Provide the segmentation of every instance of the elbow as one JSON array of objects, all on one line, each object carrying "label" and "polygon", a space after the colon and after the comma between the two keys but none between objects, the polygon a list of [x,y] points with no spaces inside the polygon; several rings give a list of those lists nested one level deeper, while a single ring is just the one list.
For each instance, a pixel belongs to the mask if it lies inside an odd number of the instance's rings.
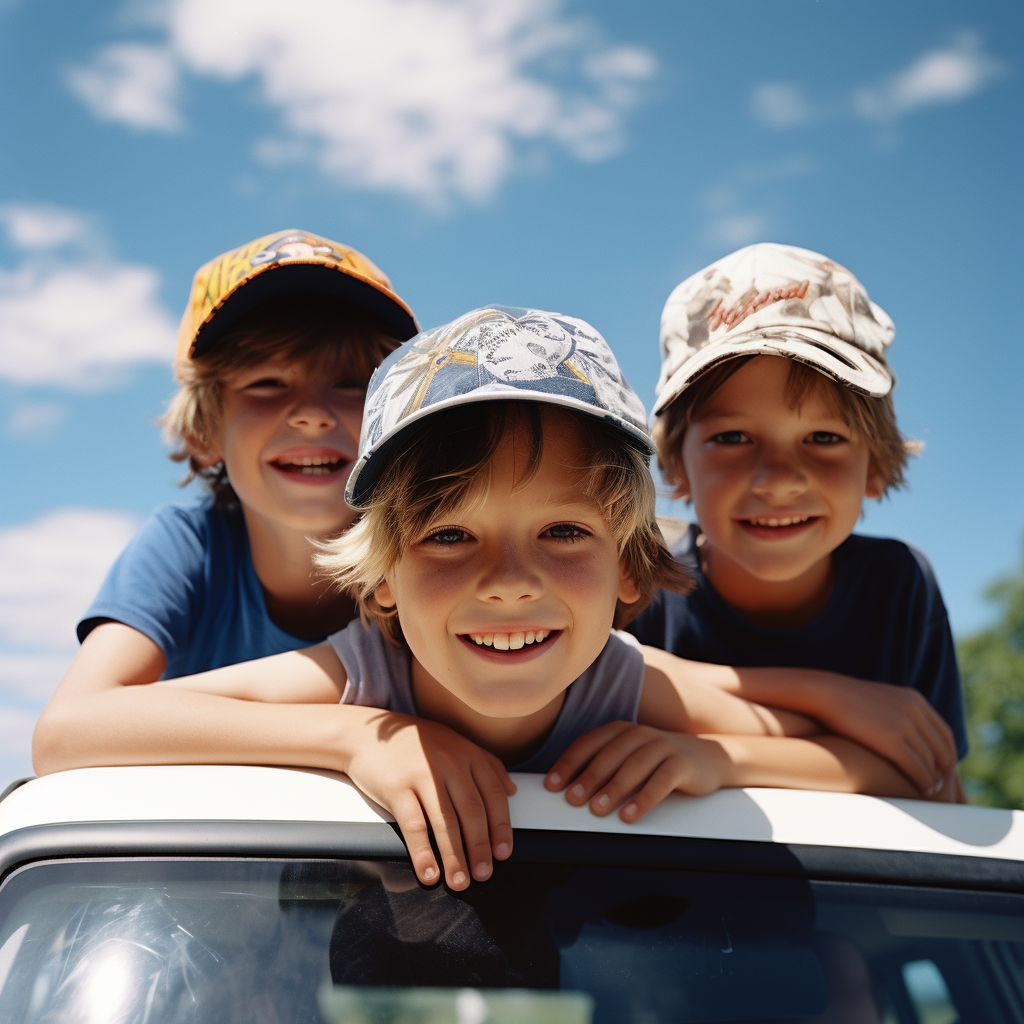
[{"label": "elbow", "polygon": [[48,704],[39,717],[34,728],[32,739],[32,764],[37,775],[41,776],[70,768],[82,766],[73,762],[69,741],[75,731],[72,722],[68,721],[66,711]]}]

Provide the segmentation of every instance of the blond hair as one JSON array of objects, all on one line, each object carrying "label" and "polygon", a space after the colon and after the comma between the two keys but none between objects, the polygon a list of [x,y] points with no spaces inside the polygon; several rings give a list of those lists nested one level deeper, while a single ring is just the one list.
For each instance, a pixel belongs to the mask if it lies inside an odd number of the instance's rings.
[{"label": "blond hair", "polygon": [[[885,397],[877,398],[856,392],[802,362],[790,360],[785,396],[789,408],[798,408],[808,394],[818,389],[826,401],[851,430],[866,439],[871,457],[871,472],[880,474],[884,482],[883,493],[906,486],[905,473],[910,456],[918,454],[924,448],[921,442],[909,440],[898,430],[891,390]],[[658,464],[667,483],[677,487],[685,478],[682,457],[683,438],[690,424],[701,408],[724,383],[754,356],[741,356],[718,364],[700,377],[664,410],[655,423],[652,434],[658,450]]]},{"label": "blond hair", "polygon": [[491,462],[506,433],[513,431],[527,443],[526,466],[515,486],[522,487],[538,472],[543,454],[544,418],[565,418],[580,431],[582,442],[579,454],[580,493],[601,510],[616,542],[622,566],[641,596],[636,603],[618,602],[613,623],[617,628],[626,625],[648,604],[658,587],[686,593],[694,583],[686,569],[671,557],[655,519],[655,492],[645,456],[633,448],[621,430],[591,415],[539,403],[507,401],[470,404],[441,411],[408,427],[379,477],[361,519],[339,538],[324,544],[317,561],[339,588],[348,589],[357,601],[364,622],[376,622],[389,641],[398,644],[403,640],[395,608],[383,608],[375,598],[376,590],[407,550],[431,525],[454,514],[487,487]]},{"label": "blond hair", "polygon": [[198,477],[205,482],[222,508],[238,504],[222,461],[209,467],[196,457],[195,448],[209,446],[218,434],[224,381],[232,374],[277,358],[289,361],[319,361],[326,374],[365,388],[375,367],[401,343],[387,334],[379,320],[360,306],[320,293],[293,292],[263,302],[244,315],[221,337],[212,350],[195,359],[178,362],[176,370],[180,385],[161,420],[164,437],[173,447],[170,457],[173,461],[189,463],[183,485]]}]

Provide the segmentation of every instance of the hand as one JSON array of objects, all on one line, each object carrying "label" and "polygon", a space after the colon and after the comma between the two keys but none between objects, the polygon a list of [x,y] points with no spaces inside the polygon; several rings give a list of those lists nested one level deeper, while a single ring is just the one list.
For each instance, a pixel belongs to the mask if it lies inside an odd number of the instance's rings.
[{"label": "hand", "polygon": [[721,746],[714,740],[620,721],[606,724],[575,740],[551,769],[545,780],[546,789],[557,792],[568,787],[567,800],[578,807],[590,800],[590,809],[595,815],[604,816],[629,797],[619,816],[624,822],[634,822],[672,792],[677,790],[690,795],[706,795],[727,784],[731,763]]},{"label": "hand", "polygon": [[511,853],[513,840],[507,798],[517,790],[499,759],[443,724],[383,711],[362,730],[363,736],[344,769],[359,789],[394,815],[407,845],[417,877],[426,884],[435,884],[441,876],[429,842],[428,821],[440,853],[447,885],[456,891],[467,888],[471,876],[483,882],[492,874],[492,857],[504,861]]},{"label": "hand", "polygon": [[940,799],[957,764],[956,744],[951,729],[920,692],[910,687],[850,679],[843,679],[826,687],[819,705],[812,713],[829,731],[853,740],[891,762],[927,797]]}]

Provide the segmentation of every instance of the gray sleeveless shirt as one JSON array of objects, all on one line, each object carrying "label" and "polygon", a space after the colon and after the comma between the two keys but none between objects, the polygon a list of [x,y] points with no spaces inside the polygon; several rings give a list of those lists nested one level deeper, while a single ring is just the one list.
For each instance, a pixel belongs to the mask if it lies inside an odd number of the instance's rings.
[{"label": "gray sleeveless shirt", "polygon": [[[644,675],[643,656],[637,641],[628,634],[613,630],[607,643],[593,664],[567,688],[563,704],[547,738],[534,754],[521,763],[507,766],[509,770],[546,773],[569,745],[578,737],[608,722],[623,720],[636,723]],[[328,639],[346,670],[347,681],[340,703],[374,707],[414,716],[418,714],[412,691],[410,654],[407,650],[390,644],[374,624],[368,629],[355,620]]]}]

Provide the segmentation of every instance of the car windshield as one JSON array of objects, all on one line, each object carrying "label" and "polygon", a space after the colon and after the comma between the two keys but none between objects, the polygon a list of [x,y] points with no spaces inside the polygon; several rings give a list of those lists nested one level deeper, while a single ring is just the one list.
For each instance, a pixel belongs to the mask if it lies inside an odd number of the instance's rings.
[{"label": "car windshield", "polygon": [[0,1021],[76,1024],[341,1024],[526,1024],[666,1024],[678,1022],[810,1020],[864,1024],[941,1024],[1024,1021],[1024,896],[678,870],[513,863],[500,864],[493,879],[461,893],[418,885],[406,861],[140,859],[51,861],[21,868],[0,889]]}]

